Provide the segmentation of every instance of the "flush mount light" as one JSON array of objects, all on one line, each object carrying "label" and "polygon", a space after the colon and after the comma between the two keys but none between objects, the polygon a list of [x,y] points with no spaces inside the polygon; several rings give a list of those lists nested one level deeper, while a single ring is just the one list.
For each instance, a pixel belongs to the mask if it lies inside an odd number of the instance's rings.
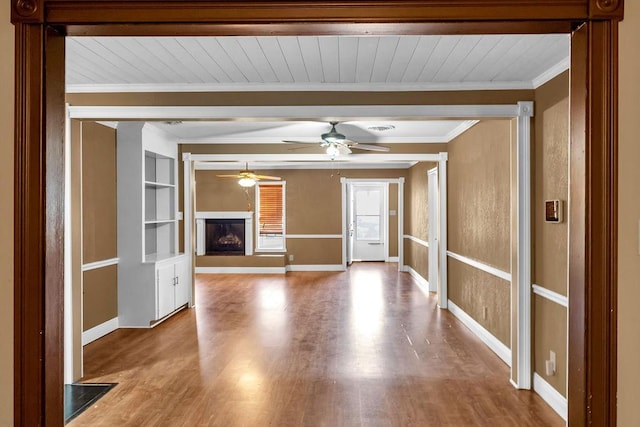
[{"label": "flush mount light", "polygon": [[238,183],[240,186],[248,188],[249,187],[253,187],[256,183],[256,181],[254,179],[246,177],[242,177],[244,178],[239,179]]}]

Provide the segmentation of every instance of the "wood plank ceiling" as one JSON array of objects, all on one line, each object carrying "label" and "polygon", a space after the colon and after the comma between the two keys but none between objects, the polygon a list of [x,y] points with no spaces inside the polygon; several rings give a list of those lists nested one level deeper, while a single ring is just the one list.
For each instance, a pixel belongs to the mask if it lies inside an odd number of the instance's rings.
[{"label": "wood plank ceiling", "polygon": [[376,36],[192,37],[67,37],[67,87],[70,92],[130,90],[164,91],[195,90],[422,90],[453,88],[462,89],[508,89],[536,87],[546,75],[568,67],[569,41],[567,34],[541,35]]}]

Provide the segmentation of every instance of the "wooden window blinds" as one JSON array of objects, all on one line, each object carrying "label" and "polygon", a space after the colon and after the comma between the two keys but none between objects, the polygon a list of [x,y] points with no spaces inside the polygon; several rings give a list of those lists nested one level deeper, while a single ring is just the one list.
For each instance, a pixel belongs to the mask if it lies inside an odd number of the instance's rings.
[{"label": "wooden window blinds", "polygon": [[283,185],[275,184],[277,185],[259,185],[259,229],[261,235],[272,234],[283,234]]}]

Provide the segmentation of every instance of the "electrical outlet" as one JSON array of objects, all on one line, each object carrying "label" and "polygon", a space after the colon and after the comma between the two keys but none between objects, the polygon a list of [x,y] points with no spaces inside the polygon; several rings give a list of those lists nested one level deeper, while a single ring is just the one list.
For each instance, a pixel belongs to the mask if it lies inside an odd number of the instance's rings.
[{"label": "electrical outlet", "polygon": [[555,375],[556,371],[556,355],[554,351],[550,351],[550,355],[549,360],[545,360],[545,372],[547,376],[551,376]]},{"label": "electrical outlet", "polygon": [[488,316],[488,307],[484,306],[483,309],[483,320],[486,320]]},{"label": "electrical outlet", "polygon": [[289,254],[288,258],[290,262],[291,261],[294,261],[294,256],[293,254]]}]

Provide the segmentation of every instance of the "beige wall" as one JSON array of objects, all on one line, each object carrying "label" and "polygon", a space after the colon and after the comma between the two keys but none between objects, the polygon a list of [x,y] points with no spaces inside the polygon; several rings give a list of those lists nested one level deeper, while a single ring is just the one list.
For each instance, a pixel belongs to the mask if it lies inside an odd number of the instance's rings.
[{"label": "beige wall", "polygon": [[13,181],[13,142],[14,42],[13,27],[10,23],[10,2],[5,1],[0,8],[0,180],[3,184],[0,188],[0,199],[4,200],[0,207],[0,215],[3,219],[0,223],[0,288],[0,349],[0,425],[5,426],[13,425]]},{"label": "beige wall", "polygon": [[[425,241],[428,241],[428,229],[429,225],[428,210],[428,181],[427,172],[438,164],[430,162],[422,162],[410,167],[405,188],[405,211],[404,234],[409,235]],[[412,268],[425,279],[428,279],[428,248],[409,239],[404,239],[404,246],[405,256],[404,263]]]},{"label": "beige wall", "polygon": [[620,62],[619,169],[619,239],[618,252],[619,271],[618,352],[618,426],[640,426],[640,414],[637,389],[640,379],[640,364],[637,359],[640,352],[640,334],[638,330],[640,323],[640,311],[637,306],[640,299],[640,266],[639,243],[640,195],[638,188],[640,184],[640,142],[640,126],[638,102],[640,98],[640,2],[634,0],[625,2],[625,19],[620,25]]},{"label": "beige wall", "polygon": [[[116,158],[116,130],[93,122],[82,122],[81,130],[82,136],[81,140],[82,178],[81,184],[82,202],[81,208],[82,216],[82,264],[117,258],[117,206],[116,175],[117,171]],[[83,332],[118,316],[117,295],[117,265],[82,272],[82,294]]]},{"label": "beige wall", "polygon": [[[479,123],[465,133],[449,143],[448,182],[448,250],[510,273],[510,173],[511,156],[510,151],[512,130],[510,120],[487,120]],[[449,258],[448,269],[448,279],[449,299],[466,312],[510,348],[510,283],[494,276]]]},{"label": "beige wall", "polygon": [[[534,166],[533,207],[533,243],[534,249],[532,282],[562,295],[567,295],[568,240],[566,220],[559,224],[545,223],[544,208],[544,200],[561,199],[566,209],[568,198],[569,96],[569,73],[565,72],[536,90],[535,97],[535,109],[533,150],[535,162]],[[565,307],[536,296],[533,300],[534,358],[533,364],[534,370],[563,395],[566,395],[567,311]],[[550,351],[556,352],[556,375],[546,376],[545,362],[550,356]]]},{"label": "beige wall", "polygon": [[[340,177],[351,178],[392,178],[405,177],[407,170],[344,170],[340,172],[325,169],[321,170],[267,170],[259,172],[268,175],[280,176],[286,183],[286,234],[342,234],[341,193]],[[234,179],[218,178],[217,174],[228,174],[230,171],[196,171],[196,211],[240,211],[255,210],[255,191],[252,187],[246,190],[240,187]],[[294,260],[286,263],[293,264],[342,264],[342,247],[340,239],[287,239],[287,255],[294,255]],[[390,257],[398,256],[397,216],[391,216],[389,225]],[[389,209],[398,211],[398,185],[390,184],[389,189]],[[204,256],[197,259],[197,266],[205,266]]]},{"label": "beige wall", "polygon": [[[118,106],[133,105],[168,105],[172,106],[233,105],[406,105],[481,104],[513,104],[519,101],[533,99],[533,90],[511,90],[509,91],[472,91],[398,92],[335,92],[331,91],[301,92],[241,92],[181,93],[114,93],[92,94],[67,94],[67,101],[72,105],[114,105]],[[112,119],[110,116],[103,119]]]},{"label": "beige wall", "polygon": [[479,123],[469,130],[449,143],[448,190],[448,249],[458,254],[466,256],[505,271],[510,272],[510,155],[511,125],[509,120],[487,120]]}]

